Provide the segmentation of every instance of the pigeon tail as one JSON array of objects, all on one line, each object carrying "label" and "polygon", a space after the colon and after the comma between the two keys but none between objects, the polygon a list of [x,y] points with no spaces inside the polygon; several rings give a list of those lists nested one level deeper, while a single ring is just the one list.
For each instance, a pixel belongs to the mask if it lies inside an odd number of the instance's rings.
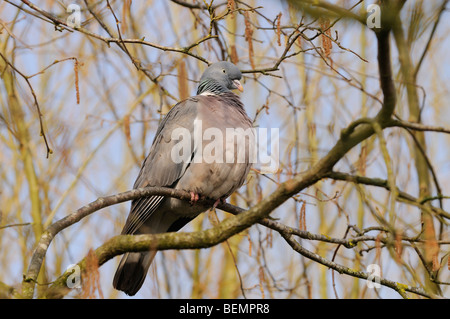
[{"label": "pigeon tail", "polygon": [[[132,296],[136,294],[144,283],[149,268],[158,250],[150,250],[143,252],[129,252],[124,254],[119,264],[113,280],[113,287],[126,293],[127,295]],[[163,208],[151,215],[151,216],[147,221],[147,223],[141,226],[136,234],[154,234],[177,231],[194,218],[192,217],[180,217],[168,214]]]},{"label": "pigeon tail", "polygon": [[148,251],[150,252],[136,253],[126,253],[122,258],[115,274],[113,282],[114,289],[120,290],[131,296],[135,295],[139,290],[143,284],[147,274],[149,268],[156,254],[156,251]]}]

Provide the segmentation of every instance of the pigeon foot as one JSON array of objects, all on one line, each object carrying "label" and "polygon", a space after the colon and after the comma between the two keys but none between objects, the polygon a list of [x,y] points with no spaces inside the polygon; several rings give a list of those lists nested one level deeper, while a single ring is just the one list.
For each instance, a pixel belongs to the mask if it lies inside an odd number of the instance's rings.
[{"label": "pigeon foot", "polygon": [[218,203],[222,204],[226,203],[226,198],[218,198],[215,202],[213,206],[213,210],[214,209],[220,204]]},{"label": "pigeon foot", "polygon": [[190,192],[191,198],[191,202],[190,200],[191,205],[195,205],[197,201],[198,201],[200,197],[199,194],[196,193],[192,191]]}]

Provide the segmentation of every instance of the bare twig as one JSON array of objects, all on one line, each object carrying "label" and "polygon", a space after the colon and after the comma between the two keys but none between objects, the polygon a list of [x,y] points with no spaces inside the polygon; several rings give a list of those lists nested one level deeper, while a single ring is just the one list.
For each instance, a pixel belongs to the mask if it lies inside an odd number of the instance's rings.
[{"label": "bare twig", "polygon": [[14,66],[11,62],[7,60],[5,56],[0,52],[0,56],[5,62],[8,65],[18,74],[25,80],[28,86],[33,97],[34,102],[38,115],[39,122],[40,128],[40,134],[42,137],[44,141],[46,148],[46,157],[48,158],[50,154],[54,153],[53,152],[49,145],[44,129],[43,121],[42,119],[43,115],[40,108],[37,98],[37,97],[31,84],[28,77],[25,75]]}]

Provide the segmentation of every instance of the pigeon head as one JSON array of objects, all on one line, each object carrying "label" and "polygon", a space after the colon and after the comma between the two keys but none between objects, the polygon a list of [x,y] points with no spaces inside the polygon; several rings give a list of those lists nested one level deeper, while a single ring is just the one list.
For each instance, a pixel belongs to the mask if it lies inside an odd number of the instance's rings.
[{"label": "pigeon head", "polygon": [[233,64],[229,62],[225,61],[215,63],[211,64],[205,71],[202,76],[199,83],[197,94],[207,93],[212,94],[219,94],[230,91],[230,90],[237,89],[242,92],[243,88],[239,81],[242,77],[240,70]]}]

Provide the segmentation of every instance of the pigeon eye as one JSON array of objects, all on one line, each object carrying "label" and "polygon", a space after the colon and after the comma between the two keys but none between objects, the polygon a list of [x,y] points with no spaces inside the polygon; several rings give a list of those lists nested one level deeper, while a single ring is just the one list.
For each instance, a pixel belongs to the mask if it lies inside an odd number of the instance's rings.
[{"label": "pigeon eye", "polygon": [[221,72],[226,73],[226,70],[224,69],[221,70],[223,71]]}]

